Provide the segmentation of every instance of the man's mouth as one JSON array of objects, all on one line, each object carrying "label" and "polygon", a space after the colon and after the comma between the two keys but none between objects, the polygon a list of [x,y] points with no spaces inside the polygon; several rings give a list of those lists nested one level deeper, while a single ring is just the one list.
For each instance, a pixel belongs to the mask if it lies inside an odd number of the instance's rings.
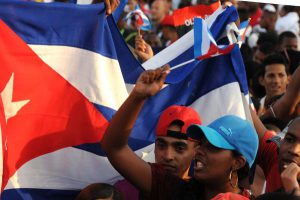
[{"label": "man's mouth", "polygon": [[162,164],[164,168],[166,171],[175,172],[176,171],[176,167],[172,165],[168,164]]}]

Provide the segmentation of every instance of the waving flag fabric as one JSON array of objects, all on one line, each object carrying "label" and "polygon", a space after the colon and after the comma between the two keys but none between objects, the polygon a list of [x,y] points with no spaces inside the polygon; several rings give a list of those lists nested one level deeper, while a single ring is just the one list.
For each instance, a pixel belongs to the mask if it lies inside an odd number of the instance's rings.
[{"label": "waving flag fabric", "polygon": [[[30,199],[37,200],[50,199],[61,200],[74,199],[80,189],[92,183],[99,182],[113,183],[122,178],[110,165],[99,143],[110,120],[115,112],[128,95],[128,91],[143,69],[131,54],[123,40],[111,16],[106,17],[103,4],[91,5],[57,4],[43,4],[23,2],[1,1],[0,6],[0,52],[0,120],[1,126],[3,167],[1,199]],[[130,147],[140,156],[153,162],[153,146],[155,126],[159,115],[168,105],[177,104],[191,106],[199,112],[205,125],[220,116],[231,113],[246,118],[243,102],[248,92],[242,60],[238,48],[234,47],[230,54],[194,62],[172,71],[167,80],[169,84],[156,96],[148,100],[139,117],[129,140]],[[146,70],[167,63],[175,65],[193,57],[193,49],[194,37],[192,31],[143,65]],[[224,32],[226,25],[237,19],[236,11],[229,8],[216,12],[210,19],[208,25],[214,38],[218,38]]]},{"label": "waving flag fabric", "polygon": [[126,5],[128,2],[128,0],[120,0],[120,3],[116,9],[112,14],[115,21],[118,22],[119,19],[121,15],[124,11],[124,9]]},{"label": "waving flag fabric", "polygon": [[212,35],[204,19],[199,18],[195,18],[194,23],[194,38],[195,42],[194,47],[194,52],[195,58],[201,60],[205,59],[224,54],[228,54],[233,48],[235,44],[227,45],[218,45]]}]

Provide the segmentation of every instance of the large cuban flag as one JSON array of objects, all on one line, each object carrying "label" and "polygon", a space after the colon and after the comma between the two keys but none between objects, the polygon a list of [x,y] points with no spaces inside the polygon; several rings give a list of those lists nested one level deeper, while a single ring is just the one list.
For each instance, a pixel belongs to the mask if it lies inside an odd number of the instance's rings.
[{"label": "large cuban flag", "polygon": [[[110,165],[99,143],[112,116],[126,98],[138,76],[143,70],[157,67],[167,63],[173,66],[193,58],[193,31],[189,33],[141,66],[131,54],[121,37],[112,17],[105,15],[104,4],[90,5],[80,5],[57,3],[47,4],[7,1],[0,1],[0,104],[1,158],[2,173],[1,190],[1,199],[56,199],[73,199],[83,187],[96,182],[106,182],[112,184],[122,178]],[[149,99],[140,114],[128,144],[138,155],[149,161],[153,160],[154,129],[159,115],[168,105],[177,104],[191,106],[199,112],[205,124],[225,114],[234,114],[246,118],[243,102],[248,93],[244,67],[237,45],[230,54],[200,61],[196,60],[172,71],[167,80],[167,84],[158,95]],[[212,15],[208,23],[214,38],[221,36],[227,25],[237,19],[237,13],[232,7],[224,10],[220,9]]]}]

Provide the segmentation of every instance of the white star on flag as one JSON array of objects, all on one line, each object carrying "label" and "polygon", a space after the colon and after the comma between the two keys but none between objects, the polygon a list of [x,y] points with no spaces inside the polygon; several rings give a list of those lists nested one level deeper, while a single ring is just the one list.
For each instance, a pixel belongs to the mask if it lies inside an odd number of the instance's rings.
[{"label": "white star on flag", "polygon": [[13,102],[12,100],[13,94],[13,88],[14,74],[12,74],[10,78],[5,87],[1,93],[2,101],[3,101],[4,111],[6,120],[6,124],[8,119],[16,115],[21,108],[27,104],[30,100],[25,100]]}]

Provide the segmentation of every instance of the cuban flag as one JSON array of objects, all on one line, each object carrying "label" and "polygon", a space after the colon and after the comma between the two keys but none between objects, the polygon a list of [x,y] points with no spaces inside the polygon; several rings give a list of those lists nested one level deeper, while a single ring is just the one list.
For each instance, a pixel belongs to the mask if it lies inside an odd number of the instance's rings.
[{"label": "cuban flag", "polygon": [[[41,200],[46,199],[65,200],[74,199],[81,189],[92,183],[103,182],[113,184],[122,178],[111,166],[99,144],[107,126],[113,115],[127,97],[140,73],[145,69],[155,68],[166,63],[174,65],[193,58],[194,38],[193,32],[190,32],[141,66],[132,55],[123,40],[111,16],[105,17],[104,4],[90,5],[80,5],[57,3],[47,4],[7,1],[1,1],[0,6],[0,97],[1,163],[1,199],[26,199]],[[140,114],[129,140],[130,147],[141,157],[153,163],[153,144],[155,137],[154,132],[159,115],[167,106],[175,104],[190,106],[197,110],[206,124],[217,118],[226,114],[234,114],[247,119],[247,111],[244,106],[247,101],[248,91],[243,63],[238,47],[234,47],[230,53],[201,61],[197,60],[174,70],[169,75],[165,86],[158,95],[149,99]],[[218,38],[224,32],[226,25],[238,19],[235,9],[228,8],[224,10],[220,9],[210,17],[208,25],[214,38]]]},{"label": "cuban flag", "polygon": [[133,25],[140,29],[144,31],[148,31],[152,29],[152,27],[149,19],[143,12],[140,8],[139,5],[136,5],[134,10],[130,12],[126,15],[125,20],[126,21],[128,25],[135,24]]},{"label": "cuban flag", "polygon": [[[161,104],[168,106],[173,104],[190,106],[197,110],[201,117],[205,126],[217,118],[224,115],[229,114],[237,115],[245,119],[251,119],[248,107],[249,101],[249,93],[244,64],[238,45],[236,43],[229,53],[202,60],[194,59],[194,50],[195,38],[194,31],[192,30],[171,45],[154,56],[143,64],[143,68],[148,69],[153,69],[157,66],[161,66],[168,63],[171,67],[171,72],[167,77],[166,82],[169,83],[156,97],[150,99],[147,103],[152,102],[153,108],[160,106],[155,104],[155,100],[159,99]],[[238,14],[235,8],[232,6],[224,9],[221,7],[214,12],[206,21],[208,27],[213,38],[222,38],[228,26],[238,19]],[[159,113],[155,115],[159,117]],[[170,100],[168,97],[172,97]]]},{"label": "cuban flag", "polygon": [[225,45],[218,45],[204,19],[199,18],[195,18],[194,21],[194,39],[195,37],[194,54],[195,58],[201,60],[213,57],[220,55],[227,54],[234,48],[235,44]]},{"label": "cuban flag", "polygon": [[249,18],[248,20],[241,22],[239,28],[239,34],[240,40],[244,43],[248,29],[249,24],[250,20]]}]

